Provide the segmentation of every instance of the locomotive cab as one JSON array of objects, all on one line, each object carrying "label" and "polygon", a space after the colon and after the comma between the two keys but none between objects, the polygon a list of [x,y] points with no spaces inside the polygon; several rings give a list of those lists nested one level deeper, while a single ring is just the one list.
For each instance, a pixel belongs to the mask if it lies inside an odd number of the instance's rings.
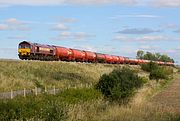
[{"label": "locomotive cab", "polygon": [[25,41],[24,41],[20,43],[18,47],[18,54],[20,59],[26,59],[30,56],[31,48],[32,48],[30,43]]}]

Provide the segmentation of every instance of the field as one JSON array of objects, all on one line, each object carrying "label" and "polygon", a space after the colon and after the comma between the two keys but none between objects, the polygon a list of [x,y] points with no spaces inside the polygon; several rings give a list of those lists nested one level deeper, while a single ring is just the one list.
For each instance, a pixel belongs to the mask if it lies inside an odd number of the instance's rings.
[{"label": "field", "polygon": [[[75,89],[68,89],[54,96],[54,95],[41,94],[37,96],[18,97],[12,100],[1,100],[0,104],[1,110],[8,109],[12,109],[16,110],[16,113],[11,112],[8,114],[15,117],[21,117],[25,116],[28,120],[37,120],[41,117],[45,120],[57,120],[80,121],[78,120],[87,121],[178,121],[180,118],[180,114],[177,109],[172,106],[169,106],[165,104],[161,104],[162,100],[166,100],[167,93],[171,93],[172,89],[177,95],[171,100],[176,100],[175,103],[177,108],[179,97],[178,86],[180,77],[178,71],[174,75],[175,80],[166,80],[168,81],[161,80],[157,83],[155,80],[149,81],[144,87],[137,91],[136,95],[133,97],[129,103],[125,105],[114,102],[113,103],[105,99],[98,91],[94,90],[93,86],[97,83],[99,79],[102,74],[111,72],[114,68],[119,67],[126,66],[128,65],[119,65],[97,64],[74,63],[62,62],[52,62],[30,61],[14,61],[0,60],[0,90],[1,92],[13,90],[17,90],[25,88],[30,89],[36,87],[34,86],[41,87],[48,86],[46,87],[50,88],[55,85],[58,88],[64,88],[64,90],[67,86],[78,87]],[[147,77],[149,74],[141,70],[139,66],[132,66],[127,66],[132,69],[141,76]],[[84,88],[88,83],[93,88]],[[33,111],[35,108],[38,114]],[[163,95],[159,98],[158,94]],[[28,118],[29,115],[33,116]],[[47,117],[47,114],[51,116]]]}]

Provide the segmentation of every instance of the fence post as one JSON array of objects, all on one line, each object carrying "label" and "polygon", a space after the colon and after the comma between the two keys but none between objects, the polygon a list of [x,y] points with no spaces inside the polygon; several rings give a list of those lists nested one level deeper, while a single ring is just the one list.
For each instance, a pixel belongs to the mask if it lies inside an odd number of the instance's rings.
[{"label": "fence post", "polygon": [[26,97],[26,89],[24,87],[24,97]]},{"label": "fence post", "polygon": [[68,84],[67,89],[70,89],[70,85],[69,86]]},{"label": "fence post", "polygon": [[13,90],[11,90],[11,99],[13,99]]},{"label": "fence post", "polygon": [[35,87],[35,93],[36,97],[38,93],[37,91],[37,87]]},{"label": "fence post", "polygon": [[47,91],[47,87],[45,85],[45,94]]},{"label": "fence post", "polygon": [[56,94],[56,90],[54,85],[54,96]]}]

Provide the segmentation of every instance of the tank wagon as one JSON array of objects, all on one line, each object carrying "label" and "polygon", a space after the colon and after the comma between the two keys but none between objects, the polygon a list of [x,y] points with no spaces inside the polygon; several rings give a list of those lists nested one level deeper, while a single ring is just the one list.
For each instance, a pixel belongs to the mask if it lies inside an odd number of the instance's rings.
[{"label": "tank wagon", "polygon": [[[19,44],[18,51],[18,55],[20,59],[25,60],[34,60],[53,61],[59,61],[57,60],[64,61],[70,61],[81,62],[100,63],[119,64],[129,64],[136,65],[140,64],[149,63],[150,61],[151,60],[135,59],[131,59],[127,57],[113,55],[98,53],[93,52],[89,51],[75,49],[57,46],[51,45],[45,45],[36,43],[26,42],[28,41],[24,41],[20,43]],[[175,64],[171,62],[167,62],[155,61],[154,62],[160,65],[165,65],[172,66]]]}]

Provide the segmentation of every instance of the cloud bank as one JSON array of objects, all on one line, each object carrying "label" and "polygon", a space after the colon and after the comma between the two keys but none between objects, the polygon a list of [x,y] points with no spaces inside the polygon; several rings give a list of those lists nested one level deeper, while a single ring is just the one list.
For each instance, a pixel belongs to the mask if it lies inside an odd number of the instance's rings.
[{"label": "cloud bank", "polygon": [[5,20],[4,19],[3,23],[0,23],[0,31],[11,30],[26,31],[30,31],[31,29],[27,24],[26,22],[19,20],[15,18],[10,18]]},{"label": "cloud bank", "polygon": [[175,41],[179,41],[180,39],[180,38],[176,37],[167,36],[163,35],[152,35],[146,36],[134,37],[119,35],[118,35],[114,37],[113,40],[122,41],[170,41],[168,40]]},{"label": "cloud bank", "polygon": [[125,34],[152,34],[150,33],[160,32],[160,30],[156,30],[148,28],[139,28],[141,29],[137,28],[128,28],[118,31],[118,33]]},{"label": "cloud bank", "polygon": [[0,6],[4,7],[11,6],[19,5],[22,6],[50,6],[67,5],[114,5],[135,5],[146,6],[163,7],[180,7],[180,0],[0,0]]},{"label": "cloud bank", "polygon": [[137,0],[7,0],[3,1],[1,0],[0,3],[1,6],[11,6],[18,5],[35,6],[52,6],[56,5],[54,6],[61,5],[102,5],[117,4],[128,5],[132,5],[137,4]]}]

